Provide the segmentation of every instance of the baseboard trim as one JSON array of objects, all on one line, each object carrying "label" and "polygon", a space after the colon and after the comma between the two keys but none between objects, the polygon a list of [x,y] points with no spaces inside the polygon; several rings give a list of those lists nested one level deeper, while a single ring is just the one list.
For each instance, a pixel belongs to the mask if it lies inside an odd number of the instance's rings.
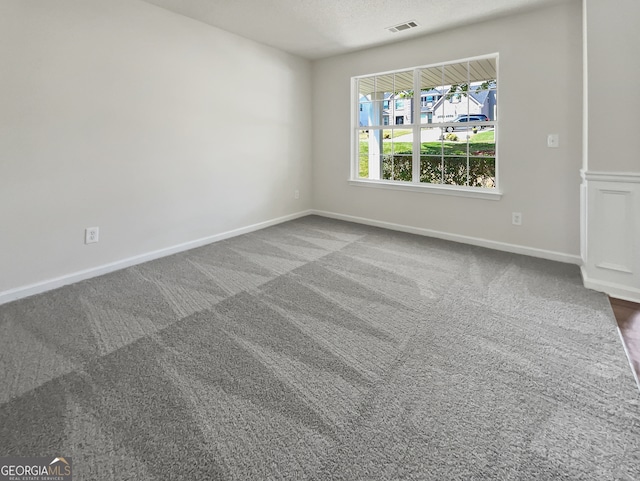
[{"label": "baseboard trim", "polygon": [[586,268],[582,265],[581,270],[584,286],[590,289],[605,293],[611,297],[636,303],[640,303],[640,289],[600,280],[595,280],[589,277],[587,273]]},{"label": "baseboard trim", "polygon": [[572,264],[581,265],[582,261],[579,255],[572,255],[563,253],[524,246],[494,241],[486,239],[421,228],[354,216],[318,210],[312,210],[311,213],[325,217],[378,227],[403,232],[442,239],[512,253]]},{"label": "baseboard trim", "polygon": [[262,229],[312,214],[312,210],[306,210],[255,224],[191,241],[113,262],[92,268],[68,274],[36,283],[0,292],[0,305],[78,282],[153,260],[213,243],[230,238]]}]

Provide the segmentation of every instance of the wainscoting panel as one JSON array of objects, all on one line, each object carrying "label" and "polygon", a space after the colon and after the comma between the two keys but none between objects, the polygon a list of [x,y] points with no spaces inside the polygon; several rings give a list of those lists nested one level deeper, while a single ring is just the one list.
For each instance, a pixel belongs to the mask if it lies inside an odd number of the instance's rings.
[{"label": "wainscoting panel", "polygon": [[583,226],[583,242],[584,254],[583,276],[586,287],[605,292],[612,296],[640,302],[640,174],[589,172],[583,172],[583,187],[586,191],[586,209],[584,209],[586,219]]}]

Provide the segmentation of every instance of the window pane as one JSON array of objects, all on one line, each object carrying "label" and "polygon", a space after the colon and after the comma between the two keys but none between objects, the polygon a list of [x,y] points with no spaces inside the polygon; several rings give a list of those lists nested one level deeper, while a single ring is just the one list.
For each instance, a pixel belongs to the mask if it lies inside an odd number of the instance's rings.
[{"label": "window pane", "polygon": [[366,97],[370,100],[372,99],[369,97],[374,90],[375,84],[375,77],[364,77],[358,79],[358,92],[360,95],[360,97]]},{"label": "window pane", "polygon": [[358,176],[361,178],[368,178],[369,174],[369,159],[368,154],[369,150],[368,135],[368,131],[360,130],[359,133],[359,171]]},{"label": "window pane", "polygon": [[440,155],[436,156],[432,155],[421,155],[420,160],[420,182],[438,184],[442,184],[442,158]]},{"label": "window pane", "polygon": [[395,123],[394,120],[393,96],[394,76],[393,74],[389,74],[376,77],[376,85],[377,91],[374,98],[379,99],[380,105],[380,109],[375,120],[375,125],[387,125]]},{"label": "window pane", "polygon": [[481,125],[482,122],[487,120],[481,120],[472,114],[468,116],[464,115],[456,119],[454,124],[444,127],[445,132],[452,135],[445,135],[449,140],[464,141],[473,137],[477,134],[489,128],[493,128],[493,126]]},{"label": "window pane", "polygon": [[381,151],[383,143],[382,140],[382,131],[378,129],[368,129],[370,130],[360,129],[358,136],[358,177],[380,180],[380,167]]},{"label": "window pane", "polygon": [[497,107],[498,103],[498,99],[497,88],[493,88],[489,90],[487,98],[485,101],[485,105],[484,110],[486,110],[486,114],[490,120],[498,120],[498,109]]},{"label": "window pane", "polygon": [[413,70],[406,70],[408,71],[399,72],[395,74],[394,81],[394,92],[398,93],[403,92],[405,93],[404,98],[411,98],[414,86],[413,85]]},{"label": "window pane", "polygon": [[412,155],[392,154],[385,154],[383,157],[383,179],[390,180],[406,181],[408,182],[412,181]]},{"label": "window pane", "polygon": [[467,84],[468,77],[467,66],[467,62],[463,63],[447,65],[443,67],[443,79],[445,98],[441,111],[441,118],[443,122],[452,122],[460,115],[468,113]]},{"label": "window pane", "polygon": [[442,118],[438,119],[438,112],[435,112],[438,108],[444,93],[442,85],[442,77],[443,71],[442,67],[430,67],[432,68],[421,69],[419,73],[419,82],[421,90],[420,111],[421,111],[420,122],[428,124],[442,121]]},{"label": "window pane", "polygon": [[372,102],[362,100],[363,96],[359,103],[359,126],[367,126],[371,125]]},{"label": "window pane", "polygon": [[496,146],[495,143],[495,131],[493,126],[488,126],[479,130],[477,134],[470,136],[469,141],[469,154],[472,156],[484,156],[495,157]]},{"label": "window pane", "polygon": [[480,114],[486,117],[485,121],[497,120],[497,63],[496,58],[485,58],[468,62],[469,81],[469,103],[470,105],[469,114]]},{"label": "window pane", "polygon": [[436,122],[453,122],[458,114],[458,105],[460,101],[460,97],[451,91],[452,87],[451,85],[445,86],[445,92],[443,100],[436,112]]},{"label": "window pane", "polygon": [[495,82],[495,80],[490,80],[485,82],[474,82],[470,84],[469,89],[470,114],[481,114],[486,116],[488,120],[497,120],[497,92]]},{"label": "window pane", "polygon": [[469,139],[469,153],[470,157],[469,164],[469,186],[491,188],[495,187],[495,157],[496,153],[495,132],[493,126],[490,126],[480,131]]},{"label": "window pane", "polygon": [[411,129],[395,128],[391,130],[385,130],[385,153],[390,153],[406,155],[412,155],[413,145],[413,134]]},{"label": "window pane", "polygon": [[443,119],[444,122],[452,122],[461,116],[470,114],[470,105],[468,89],[468,85],[464,83],[462,84],[454,84],[446,86],[445,100],[442,105]]},{"label": "window pane", "polygon": [[440,184],[442,181],[442,160],[443,138],[443,130],[438,126],[433,128],[421,128],[420,165],[419,182]]},{"label": "window pane", "polygon": [[420,123],[425,124],[430,124],[435,122],[433,109],[437,101],[432,100],[432,101],[427,100],[421,107],[421,116]]},{"label": "window pane", "polygon": [[421,69],[420,70],[419,84],[422,91],[437,90],[441,92],[443,83],[442,79],[443,71],[441,66],[436,66],[438,67],[433,67]]},{"label": "window pane", "polygon": [[493,81],[495,84],[495,80],[497,77],[497,63],[496,58],[487,58],[485,59],[474,60],[469,62],[469,78],[473,84],[473,82]]},{"label": "window pane", "polygon": [[444,156],[444,175],[443,184],[460,185],[467,185],[467,161],[466,157],[450,157]]},{"label": "window pane", "polygon": [[412,181],[412,156],[413,138],[411,129],[394,128],[383,130],[383,148],[382,171],[383,179],[390,180]]},{"label": "window pane", "polygon": [[359,98],[362,100],[367,100],[372,101],[371,95],[373,91],[374,93],[375,87],[375,77],[367,77],[358,79],[358,86]]},{"label": "window pane", "polygon": [[441,127],[434,127],[432,128],[421,128],[421,154],[441,154],[441,146],[443,138],[442,136],[443,132]]},{"label": "window pane", "polygon": [[446,156],[466,156],[468,147],[466,135],[461,140],[455,132],[450,134],[445,134],[443,145],[443,154]]},{"label": "window pane", "polygon": [[467,67],[469,63],[465,62],[460,63],[445,65],[443,69],[443,85],[460,85],[467,84],[468,80],[468,71]]},{"label": "window pane", "polygon": [[469,185],[474,187],[495,188],[495,157],[470,157],[469,162]]},{"label": "window pane", "polygon": [[393,116],[394,121],[392,123],[396,125],[401,125],[413,123],[412,101],[413,95],[413,71],[402,72],[396,73],[394,77],[393,104],[394,111]]},{"label": "window pane", "polygon": [[383,106],[389,102],[379,101],[361,101],[359,105],[359,126],[379,126],[384,124],[385,115],[388,110]]}]

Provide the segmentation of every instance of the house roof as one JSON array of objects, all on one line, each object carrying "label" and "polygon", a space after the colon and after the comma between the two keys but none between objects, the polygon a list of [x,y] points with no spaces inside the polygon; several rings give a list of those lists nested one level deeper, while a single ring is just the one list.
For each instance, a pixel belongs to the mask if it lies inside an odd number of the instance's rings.
[{"label": "house roof", "polygon": [[480,105],[484,104],[490,92],[489,90],[482,90],[477,92],[473,91],[470,92],[471,98],[477,101]]}]

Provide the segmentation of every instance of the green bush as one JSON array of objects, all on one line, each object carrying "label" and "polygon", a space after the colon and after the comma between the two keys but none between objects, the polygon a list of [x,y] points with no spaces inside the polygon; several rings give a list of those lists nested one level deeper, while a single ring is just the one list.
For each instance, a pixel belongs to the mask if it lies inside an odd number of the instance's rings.
[{"label": "green bush", "polygon": [[382,170],[383,179],[389,180],[412,181],[412,155],[383,155]]},{"label": "green bush", "polygon": [[[495,157],[469,157],[469,171],[467,177],[467,162],[465,157],[445,157],[443,162],[442,156],[422,156],[420,163],[420,182],[437,184],[458,185],[468,185],[474,187],[495,187]],[[383,179],[389,180],[412,181],[412,161],[410,155],[384,155],[383,160]]]}]

